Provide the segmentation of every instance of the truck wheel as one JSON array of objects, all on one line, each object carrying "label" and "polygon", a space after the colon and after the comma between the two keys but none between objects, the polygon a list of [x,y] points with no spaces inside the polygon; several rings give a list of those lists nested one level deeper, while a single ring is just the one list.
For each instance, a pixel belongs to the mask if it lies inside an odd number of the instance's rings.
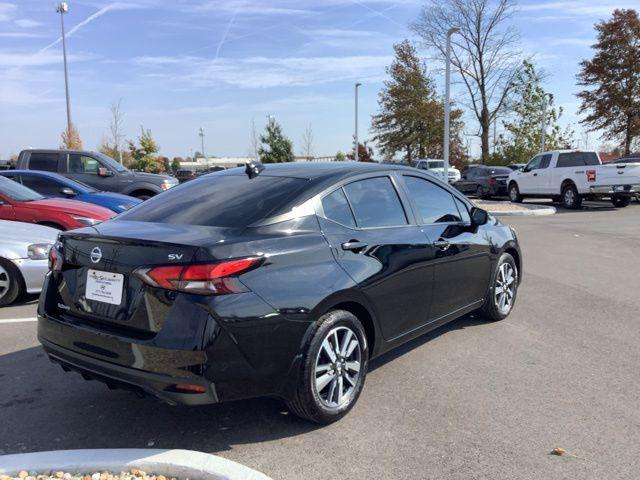
[{"label": "truck wheel", "polygon": [[17,267],[11,262],[0,257],[0,307],[8,305],[14,302],[22,293],[24,289],[22,277]]},{"label": "truck wheel", "polygon": [[514,182],[510,184],[509,189],[509,197],[511,202],[516,203],[521,203],[523,199],[523,198],[520,194],[518,186],[515,182]]},{"label": "truck wheel", "polygon": [[612,204],[617,208],[623,208],[629,205],[631,200],[632,199],[628,196],[613,196],[611,199]]},{"label": "truck wheel", "polygon": [[368,350],[365,332],[359,320],[352,313],[342,310],[334,310],[322,316],[315,325],[315,331],[308,342],[295,394],[287,403],[290,410],[299,417],[318,423],[327,424],[337,421],[349,412],[356,402],[363,388],[368,365]]},{"label": "truck wheel", "polygon": [[582,199],[579,194],[574,184],[568,184],[563,187],[562,193],[562,203],[565,208],[570,209],[579,209],[582,203]]}]

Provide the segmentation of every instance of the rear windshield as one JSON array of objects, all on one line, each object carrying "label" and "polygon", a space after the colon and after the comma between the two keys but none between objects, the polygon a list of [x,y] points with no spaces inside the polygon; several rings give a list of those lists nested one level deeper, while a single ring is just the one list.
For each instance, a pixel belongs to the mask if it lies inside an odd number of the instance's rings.
[{"label": "rear windshield", "polygon": [[244,175],[225,175],[213,174],[175,187],[162,194],[150,199],[116,218],[124,220],[185,225],[194,225],[243,228],[270,216],[285,213],[288,202],[296,197],[308,183],[305,179],[261,176],[250,179]]},{"label": "rear windshield", "polygon": [[490,168],[488,172],[492,175],[508,175],[513,171],[509,168]]},{"label": "rear windshield", "polygon": [[43,199],[44,197],[36,192],[26,187],[21,184],[0,175],[0,192],[8,197],[12,200],[18,202],[26,202]]},{"label": "rear windshield", "polygon": [[558,168],[563,167],[576,167],[598,165],[600,164],[597,154],[593,152],[571,152],[569,153],[561,153],[558,158],[557,165]]}]

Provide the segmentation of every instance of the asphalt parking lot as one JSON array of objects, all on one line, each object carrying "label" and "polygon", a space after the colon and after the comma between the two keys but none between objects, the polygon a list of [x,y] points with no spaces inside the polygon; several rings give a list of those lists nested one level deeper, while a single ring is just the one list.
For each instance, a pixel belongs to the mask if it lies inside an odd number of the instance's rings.
[{"label": "asphalt parking lot", "polygon": [[[35,301],[0,310],[0,454],[43,450],[89,448],[184,448],[214,453],[257,469],[277,479],[480,479],[636,479],[640,477],[640,375],[640,337],[638,284],[640,273],[640,204],[634,202],[627,208],[615,211],[606,203],[588,203],[584,210],[543,217],[504,217],[517,231],[524,253],[525,275],[515,310],[506,321],[488,324],[470,316],[460,319],[373,362],[365,390],[354,410],[344,420],[327,427],[313,426],[288,414],[279,400],[261,399],[197,408],[171,407],[86,381],[49,363],[36,342],[34,321],[15,321],[35,316]],[[559,457],[548,454],[556,446],[574,455]]]}]

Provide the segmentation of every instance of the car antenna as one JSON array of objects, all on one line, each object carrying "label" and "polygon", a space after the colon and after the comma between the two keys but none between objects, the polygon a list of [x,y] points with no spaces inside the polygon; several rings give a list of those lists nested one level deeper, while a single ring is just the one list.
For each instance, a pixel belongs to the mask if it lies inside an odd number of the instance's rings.
[{"label": "car antenna", "polygon": [[264,169],[265,171],[265,166],[261,162],[257,160],[251,160],[246,162],[245,172],[250,179],[254,178],[260,174]]}]

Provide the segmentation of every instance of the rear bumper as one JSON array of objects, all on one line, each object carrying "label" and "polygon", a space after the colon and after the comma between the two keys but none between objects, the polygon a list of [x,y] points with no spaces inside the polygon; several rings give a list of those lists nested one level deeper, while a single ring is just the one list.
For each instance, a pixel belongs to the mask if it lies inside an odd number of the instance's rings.
[{"label": "rear bumper", "polygon": [[506,196],[508,192],[507,193],[507,188],[506,184],[504,185],[497,184],[493,185],[490,185],[489,189],[491,194],[493,195],[500,196]]},{"label": "rear bumper", "polygon": [[640,184],[632,184],[628,185],[619,185],[589,186],[589,193],[593,194],[608,195],[633,195],[640,194]]}]

